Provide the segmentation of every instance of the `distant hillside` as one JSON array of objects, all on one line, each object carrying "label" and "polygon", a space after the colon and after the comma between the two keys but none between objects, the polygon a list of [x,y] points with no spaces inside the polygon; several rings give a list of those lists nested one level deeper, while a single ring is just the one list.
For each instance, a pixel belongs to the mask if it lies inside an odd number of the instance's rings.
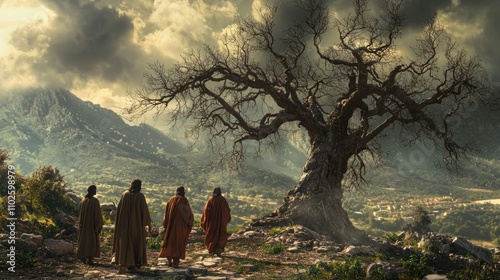
[{"label": "distant hillside", "polygon": [[[267,211],[271,211],[275,205],[295,183],[291,178],[271,172],[267,168],[247,166],[241,174],[222,173],[207,167],[211,156],[200,153],[188,153],[183,144],[173,140],[155,128],[144,124],[135,126],[125,123],[122,118],[112,111],[91,103],[82,101],[70,92],[63,89],[30,89],[3,94],[4,98],[0,99],[0,147],[8,151],[11,163],[23,174],[30,174],[33,169],[42,165],[52,165],[58,167],[71,187],[81,196],[89,184],[98,184],[101,199],[105,202],[118,201],[121,193],[126,189],[132,179],[139,178],[143,180],[148,199],[155,202],[153,209],[158,219],[162,211],[162,204],[172,195],[176,185],[185,185],[191,191],[189,195],[195,209],[201,210],[213,186],[222,186],[226,194],[234,193],[235,214],[239,204],[247,217],[260,215]],[[256,197],[265,197],[264,203],[256,201]]]},{"label": "distant hillside", "polygon": [[173,165],[165,155],[172,155],[184,152],[184,147],[148,125],[132,126],[128,125],[117,115],[112,111],[91,103],[82,101],[66,90],[53,90],[31,89],[30,90],[13,92],[0,101],[0,127],[1,145],[11,152],[11,156],[24,173],[30,172],[34,167],[44,164],[51,164],[59,167],[63,173],[68,174],[73,171],[90,174],[105,170],[105,166],[122,166],[123,172],[132,175],[137,175],[133,169],[127,168],[132,162],[157,162],[166,167]]},{"label": "distant hillside", "polygon": [[[273,152],[267,151],[261,160],[253,160],[250,156],[241,173],[229,173],[208,168],[209,161],[215,159],[213,155],[202,152],[187,152],[183,143],[172,139],[183,139],[178,135],[171,137],[148,125],[129,125],[113,111],[79,99],[69,91],[62,89],[30,89],[3,93],[0,102],[0,146],[10,154],[10,162],[26,175],[39,165],[52,165],[58,167],[71,187],[82,197],[88,184],[99,185],[99,195],[103,202],[116,202],[133,178],[142,178],[157,223],[161,220],[162,206],[173,193],[176,185],[185,185],[192,205],[198,216],[212,188],[220,185],[230,201],[235,215],[234,223],[240,224],[270,212],[296,183],[301,174],[308,147],[307,140],[299,133],[281,135],[282,144]],[[363,193],[346,193],[346,200],[354,199],[364,203],[368,196],[373,202],[388,196],[395,196],[394,192],[387,193],[387,188],[395,189],[402,200],[423,196],[448,195],[469,199],[481,199],[498,198],[500,191],[500,150],[497,140],[500,136],[500,127],[496,122],[499,116],[477,108],[461,114],[452,127],[463,142],[474,142],[480,151],[457,173],[450,173],[434,166],[443,154],[428,141],[418,142],[412,146],[403,146],[399,140],[400,132],[388,131],[387,136],[378,140],[383,152],[380,168],[368,159],[366,177],[370,183]]]}]

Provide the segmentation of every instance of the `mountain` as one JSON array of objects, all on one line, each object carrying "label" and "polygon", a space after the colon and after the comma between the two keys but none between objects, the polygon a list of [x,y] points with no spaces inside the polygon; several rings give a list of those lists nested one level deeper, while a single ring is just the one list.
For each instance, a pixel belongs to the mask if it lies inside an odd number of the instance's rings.
[{"label": "mountain", "polygon": [[36,165],[51,164],[60,168],[62,172],[69,173],[77,170],[86,173],[92,170],[96,172],[104,170],[106,165],[116,165],[117,161],[122,162],[123,170],[131,174],[137,173],[127,167],[130,163],[149,162],[158,162],[167,167],[174,166],[170,160],[161,155],[166,154],[175,155],[185,151],[183,145],[174,141],[152,127],[147,125],[131,126],[125,123],[122,118],[112,111],[91,103],[80,100],[76,96],[65,90],[29,89],[31,90],[13,92],[0,102],[0,122],[2,146],[11,152],[11,156],[19,166],[23,173],[29,173]]},{"label": "mountain", "polygon": [[59,168],[68,183],[82,197],[88,185],[96,183],[103,202],[118,202],[121,193],[127,188],[132,179],[139,178],[143,181],[148,200],[156,204],[153,208],[158,222],[163,210],[162,205],[174,192],[176,184],[187,186],[193,208],[201,210],[213,187],[220,186],[229,198],[234,193],[233,202],[237,218],[239,211],[244,211],[244,218],[255,217],[273,209],[277,203],[296,182],[290,177],[274,173],[265,168],[249,165],[240,173],[229,173],[207,167],[213,156],[198,152],[188,152],[183,143],[174,140],[158,130],[146,124],[134,125],[127,124],[121,117],[112,111],[91,103],[83,101],[65,89],[27,89],[1,94],[5,98],[0,99],[0,146],[10,154],[10,161],[22,174],[29,175],[34,168],[43,165],[52,165]]},{"label": "mountain", "polygon": [[[10,161],[22,174],[29,175],[34,168],[43,165],[53,165],[60,169],[70,187],[79,195],[83,196],[89,184],[98,185],[98,195],[103,203],[117,202],[133,178],[140,178],[144,183],[144,190],[156,222],[161,221],[163,205],[174,192],[176,186],[183,185],[187,188],[191,206],[198,216],[214,186],[221,187],[231,206],[234,217],[233,224],[240,225],[272,211],[299,179],[308,148],[307,141],[302,133],[289,133],[281,135],[281,145],[274,150],[262,153],[263,159],[249,159],[240,173],[232,173],[210,168],[209,163],[218,159],[199,148],[197,152],[189,152],[178,139],[183,139],[178,135],[168,135],[146,124],[130,125],[114,112],[78,98],[69,91],[62,89],[29,89],[3,93],[0,102],[0,146],[10,154]],[[386,137],[378,140],[383,152],[378,168],[373,160],[366,160],[367,172],[365,176],[370,182],[362,192],[345,192],[345,206],[355,221],[355,212],[369,213],[385,205],[390,208],[396,203],[405,202],[403,217],[411,211],[413,202],[426,197],[448,196],[464,201],[500,198],[500,150],[497,140],[500,136],[499,127],[496,123],[498,112],[492,114],[480,108],[460,113],[453,126],[455,134],[464,142],[475,142],[480,149],[457,173],[451,173],[434,165],[442,156],[442,152],[429,141],[417,141],[413,146],[404,146],[398,139],[402,133],[396,130],[388,131]]]}]

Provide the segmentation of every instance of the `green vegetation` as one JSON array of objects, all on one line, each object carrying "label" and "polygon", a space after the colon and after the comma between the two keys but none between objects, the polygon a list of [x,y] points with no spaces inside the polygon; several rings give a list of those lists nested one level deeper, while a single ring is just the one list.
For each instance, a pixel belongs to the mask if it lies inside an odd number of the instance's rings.
[{"label": "green vegetation", "polygon": [[230,234],[235,233],[239,231],[243,230],[246,228],[243,226],[236,226],[232,227],[228,227],[227,229],[227,233]]},{"label": "green vegetation", "polygon": [[407,279],[421,279],[426,275],[433,273],[427,263],[427,257],[426,259],[425,255],[422,255],[412,254],[408,260],[403,260],[401,264],[403,265],[401,266],[405,269],[405,273],[409,278]]},{"label": "green vegetation", "polygon": [[475,264],[467,264],[466,267],[467,268],[454,270],[447,274],[448,279],[463,280],[468,280],[475,279],[473,280],[492,279],[500,279],[500,270],[494,267],[490,266],[484,266],[477,263]]},{"label": "green vegetation", "polygon": [[[459,187],[454,187],[444,184],[439,189],[410,178],[406,178],[407,184],[396,181],[393,186],[381,187],[377,186],[361,192],[346,192],[344,204],[354,224],[365,231],[370,235],[387,238],[387,234],[399,233],[405,225],[414,223],[415,207],[419,205],[423,205],[422,211],[426,212],[429,220],[425,221],[430,230],[442,234],[452,236],[461,236],[475,241],[492,242],[500,245],[500,218],[497,214],[500,210],[500,204],[477,204],[474,200],[500,198],[500,190],[495,190]],[[428,177],[440,175],[430,172]],[[427,225],[422,225],[425,232]],[[431,179],[425,177],[426,181]]]},{"label": "green vegetation", "polygon": [[493,241],[498,246],[500,246],[500,217],[498,214],[500,210],[500,205],[476,204],[462,206],[449,213],[446,217],[435,221],[434,226],[440,233],[453,236],[461,236],[470,239],[476,240]]},{"label": "green vegetation", "polygon": [[269,244],[263,244],[262,246],[262,250],[264,253],[271,254],[281,254],[285,249],[285,247],[280,243],[273,243]]},{"label": "green vegetation", "polygon": [[[46,237],[51,236],[58,232],[63,225],[60,220],[53,218],[58,213],[65,213],[73,216],[77,216],[77,204],[66,195],[66,184],[62,175],[57,168],[50,166],[42,166],[34,170],[30,177],[26,177],[16,172],[11,181],[15,183],[15,193],[10,193],[11,197],[15,197],[15,204],[16,208],[14,212],[16,217],[21,220],[27,220],[32,222],[36,229],[36,233],[41,234]],[[0,207],[1,212],[0,217],[0,223],[4,223],[7,217],[8,197],[6,180],[0,183],[0,188],[3,192],[0,196],[2,200]],[[6,171],[8,155],[4,150],[0,149],[0,166],[1,176],[8,174]],[[30,256],[23,256],[22,258],[26,257],[26,263],[30,263]]]},{"label": "green vegetation", "polygon": [[269,236],[274,236],[279,234],[283,232],[287,227],[274,227],[270,229],[268,233]]},{"label": "green vegetation", "polygon": [[62,211],[75,216],[77,208],[75,202],[67,198],[66,193],[65,183],[62,175],[57,168],[50,166],[44,166],[34,170],[30,178],[28,178],[24,184],[22,184],[19,192],[21,199],[20,204],[26,208],[26,212],[29,213],[39,214],[43,217],[49,218]]},{"label": "green vegetation", "polygon": [[360,258],[349,258],[342,262],[333,262],[329,264],[325,262],[320,262],[314,266],[309,266],[306,273],[302,273],[295,276],[294,280],[307,280],[333,279],[344,280],[364,280],[366,276],[365,268],[363,267],[362,262]]},{"label": "green vegetation", "polygon": [[154,238],[148,237],[146,241],[146,247],[149,249],[153,249],[157,250],[161,248],[162,242],[162,240],[158,238]]}]

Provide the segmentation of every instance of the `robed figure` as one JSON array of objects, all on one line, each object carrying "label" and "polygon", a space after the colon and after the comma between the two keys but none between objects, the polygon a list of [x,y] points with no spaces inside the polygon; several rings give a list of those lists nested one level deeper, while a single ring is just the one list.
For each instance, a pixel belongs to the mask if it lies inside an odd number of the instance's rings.
[{"label": "robed figure", "polygon": [[169,266],[178,267],[180,259],[185,259],[185,254],[189,235],[193,225],[194,217],[188,201],[185,195],[185,190],[183,186],[176,188],[176,194],[169,199],[166,206],[163,221],[163,226],[165,230],[163,242],[159,257],[167,258]]},{"label": "robed figure", "polygon": [[216,254],[220,257],[227,243],[228,236],[227,231],[227,225],[231,220],[230,209],[226,200],[222,195],[220,188],[215,188],[212,195],[208,200],[204,208],[201,219],[200,224],[205,233],[205,238],[204,243],[210,254]]},{"label": "robed figure", "polygon": [[100,242],[99,238],[103,225],[103,219],[100,204],[98,199],[94,197],[97,189],[95,185],[90,185],[87,190],[87,194],[83,200],[79,203],[78,228],[78,236],[76,253],[76,257],[85,263],[90,265],[94,264],[94,257],[100,258]]},{"label": "robed figure", "polygon": [[145,196],[140,192],[142,183],[140,180],[136,179],[131,184],[129,190],[123,193],[117,207],[115,227],[115,231],[112,254],[112,263],[119,264],[119,273],[125,272],[125,268],[133,272],[139,268],[148,264],[147,260],[146,239],[147,234],[146,229],[146,225],[151,232],[151,220],[148,207],[146,201]]}]

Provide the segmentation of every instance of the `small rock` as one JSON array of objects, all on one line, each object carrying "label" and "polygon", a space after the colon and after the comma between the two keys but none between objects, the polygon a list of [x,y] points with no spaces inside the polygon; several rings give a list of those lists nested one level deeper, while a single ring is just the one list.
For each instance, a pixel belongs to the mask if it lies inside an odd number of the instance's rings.
[{"label": "small rock", "polygon": [[202,264],[203,266],[208,267],[214,267],[218,264],[217,263],[209,261],[203,261]]},{"label": "small rock", "polygon": [[47,251],[56,256],[62,256],[64,255],[73,253],[74,248],[72,243],[67,242],[62,240],[48,239],[44,241]]},{"label": "small rock", "polygon": [[332,251],[332,247],[330,246],[319,246],[321,247],[317,247],[316,250],[317,252],[321,253],[325,253],[331,251]]},{"label": "small rock", "polygon": [[88,271],[84,276],[84,277],[89,278],[96,278],[100,277],[101,273],[100,271],[96,270],[91,270],[93,271]]},{"label": "small rock", "polygon": [[299,250],[299,248],[297,247],[291,247],[286,249],[288,250],[286,251],[290,252],[295,253],[293,252],[298,252]]},{"label": "small rock", "polygon": [[445,280],[449,279],[444,275],[432,274],[425,276],[421,279],[424,280]]},{"label": "small rock", "polygon": [[245,231],[247,232],[243,233],[244,236],[249,237],[253,237],[258,235],[259,234],[255,231]]},{"label": "small rock", "polygon": [[375,252],[376,251],[372,248],[368,246],[355,246],[351,245],[344,249],[343,253],[349,255],[353,256],[364,255],[373,255]]},{"label": "small rock", "polygon": [[65,272],[63,270],[59,270],[56,272],[56,276],[60,277],[64,277],[65,276]]},{"label": "small rock", "polygon": [[21,235],[21,239],[22,239],[35,243],[38,247],[42,247],[43,245],[43,236],[41,235],[32,234],[22,233]]}]

